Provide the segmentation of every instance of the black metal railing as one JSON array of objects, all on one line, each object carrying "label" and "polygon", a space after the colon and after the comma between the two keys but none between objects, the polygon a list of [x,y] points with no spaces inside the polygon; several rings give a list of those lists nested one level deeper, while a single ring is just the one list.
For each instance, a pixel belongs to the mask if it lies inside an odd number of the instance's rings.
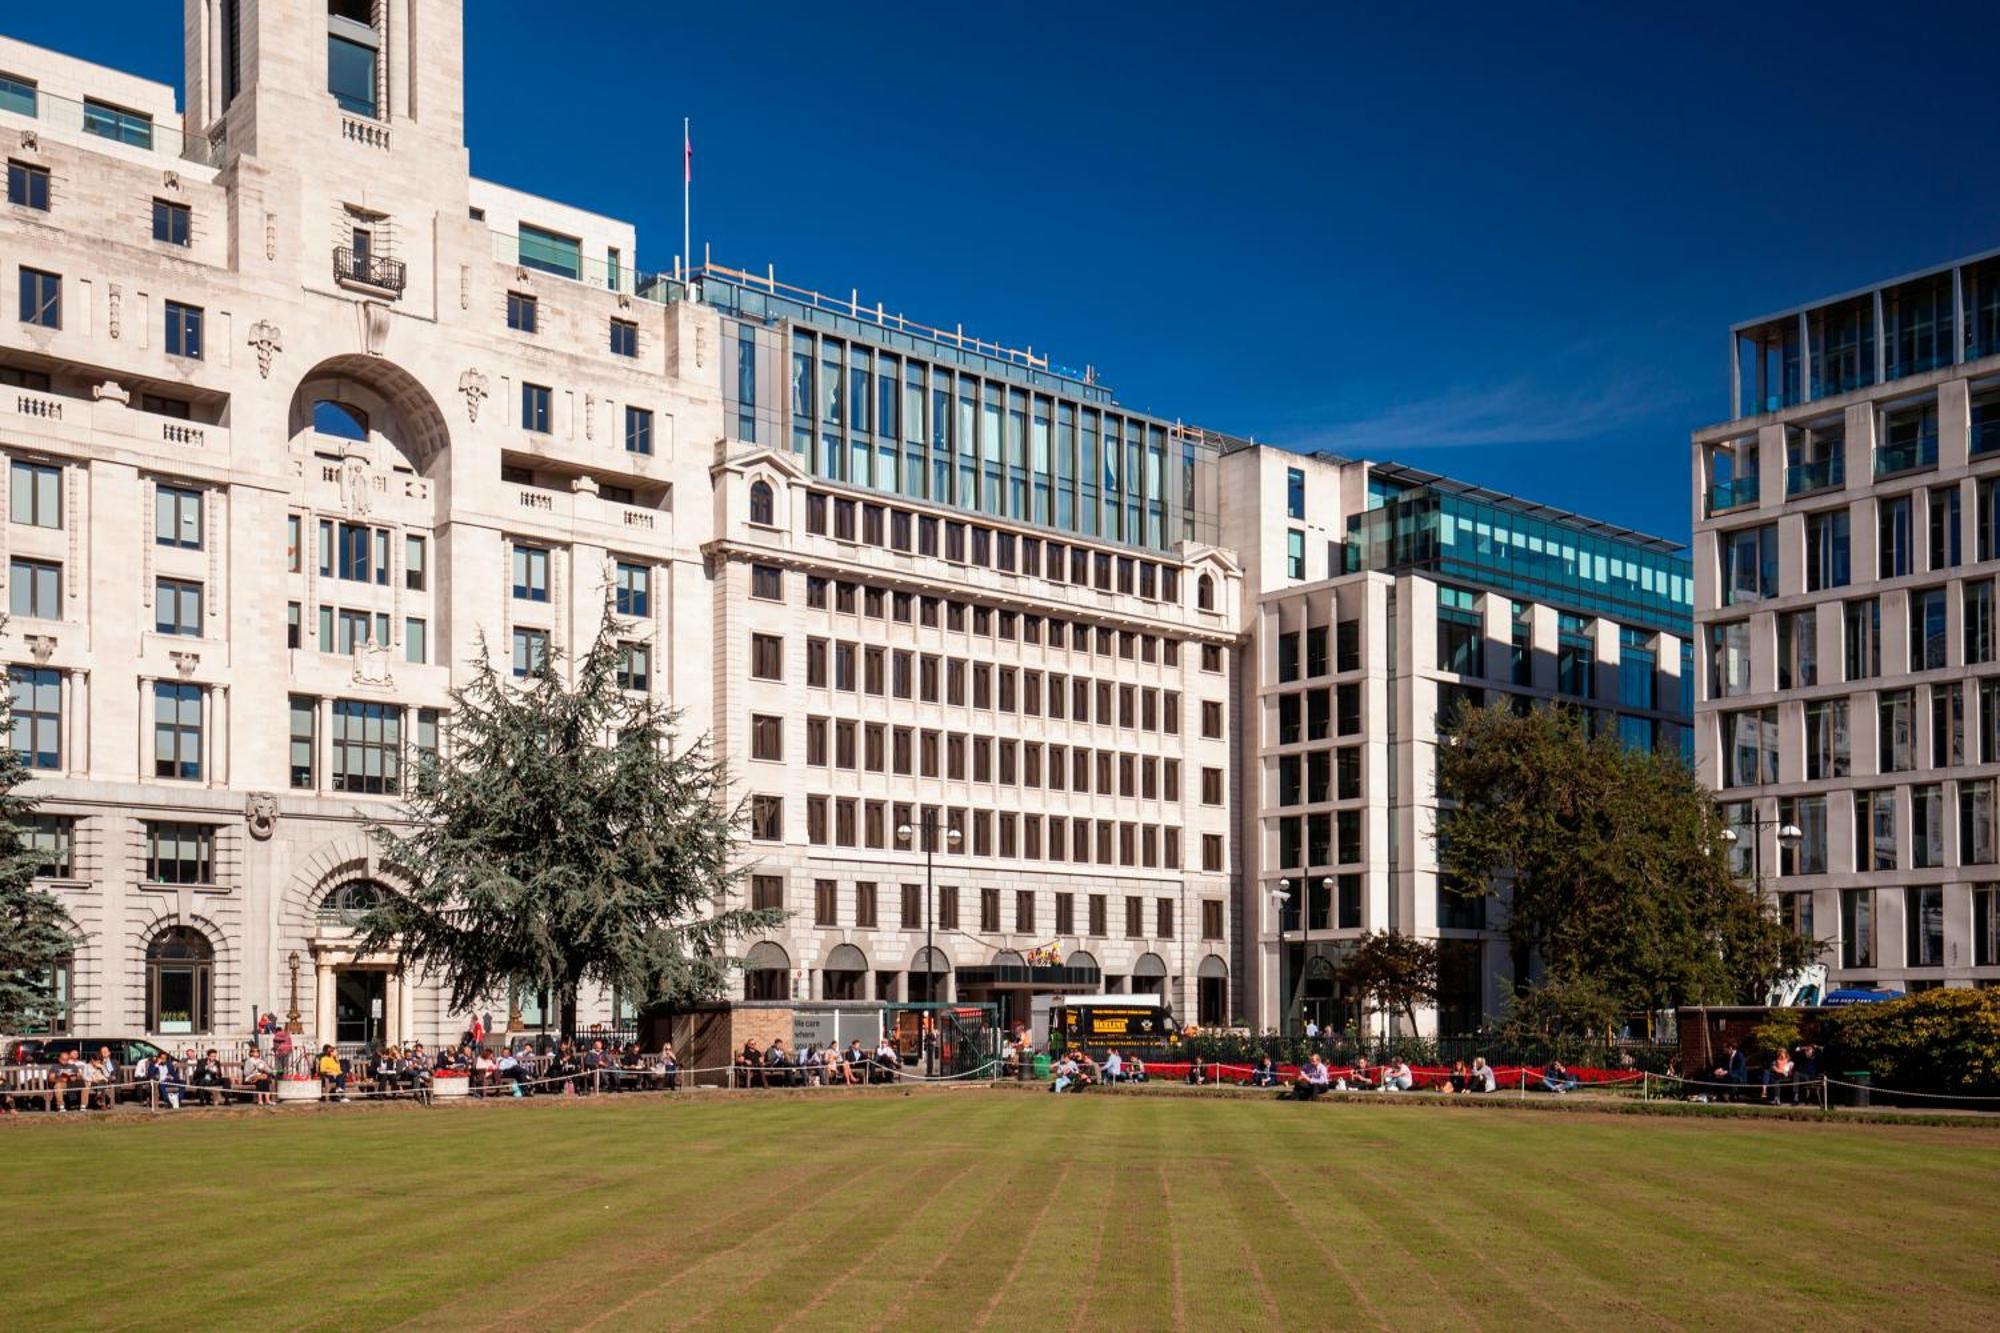
[{"label": "black metal railing", "polygon": [[357,283],[400,294],[404,289],[406,282],[406,269],[402,261],[382,256],[357,252],[350,247],[342,246],[334,250],[334,272],[337,280]]}]

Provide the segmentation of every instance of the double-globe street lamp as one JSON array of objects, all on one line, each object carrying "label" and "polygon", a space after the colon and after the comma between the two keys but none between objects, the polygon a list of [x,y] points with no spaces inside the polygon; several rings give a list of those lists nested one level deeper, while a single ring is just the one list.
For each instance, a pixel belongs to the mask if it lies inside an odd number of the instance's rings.
[{"label": "double-globe street lamp", "polygon": [[[1278,953],[1278,971],[1279,1035],[1284,1037],[1290,997],[1284,986],[1286,935],[1284,910],[1291,900],[1296,881],[1283,877],[1269,893],[1277,919]],[[1309,912],[1302,903],[1302,934],[1304,943],[1310,944]],[[1330,894],[1334,884],[1332,877],[1321,877],[1320,888]]]},{"label": "double-globe street lamp", "polygon": [[[925,1017],[931,1030],[923,1036],[926,1078],[935,1077],[935,1061],[937,1041],[936,1019],[937,991],[935,980],[936,954],[933,945],[934,854],[940,828],[936,811],[927,809],[922,812],[920,827],[907,822],[898,825],[896,833],[899,844],[908,845],[920,831],[923,837],[926,868],[925,880],[926,996],[932,1007]],[[957,827],[942,829],[948,843],[954,847],[963,841],[963,834]]]},{"label": "double-globe street lamp", "polygon": [[[1761,889],[1761,841],[1760,830],[1767,827],[1775,827],[1777,841],[1781,849],[1795,849],[1803,839],[1803,831],[1797,824],[1777,818],[1763,819],[1753,817],[1741,822],[1741,827],[1750,830],[1753,887]],[[1725,826],[1719,834],[1722,839],[1731,844],[1737,843],[1741,837],[1734,826]]]}]

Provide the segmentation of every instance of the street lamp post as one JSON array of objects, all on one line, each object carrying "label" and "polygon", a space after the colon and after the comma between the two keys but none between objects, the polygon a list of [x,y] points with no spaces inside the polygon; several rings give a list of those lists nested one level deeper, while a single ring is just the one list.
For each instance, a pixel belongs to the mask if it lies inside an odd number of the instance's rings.
[{"label": "street lamp post", "polygon": [[1284,973],[1286,940],[1284,918],[1284,910],[1291,898],[1290,879],[1279,879],[1277,887],[1269,891],[1270,898],[1277,916],[1278,957],[1277,975],[1279,1012],[1278,1035],[1283,1038],[1288,1008],[1289,997],[1284,984]]},{"label": "street lamp post", "polygon": [[[933,942],[934,856],[938,830],[937,811],[926,808],[921,815],[926,863],[925,909],[927,1000],[933,1008],[926,1016],[932,1028],[924,1041],[926,1078],[935,1077],[935,1061],[937,1038],[935,1022],[936,1003],[935,966],[936,959]],[[919,830],[906,821],[896,829],[898,842],[907,845]],[[963,834],[958,828],[947,828],[945,834],[948,842],[955,846],[963,840]]]}]

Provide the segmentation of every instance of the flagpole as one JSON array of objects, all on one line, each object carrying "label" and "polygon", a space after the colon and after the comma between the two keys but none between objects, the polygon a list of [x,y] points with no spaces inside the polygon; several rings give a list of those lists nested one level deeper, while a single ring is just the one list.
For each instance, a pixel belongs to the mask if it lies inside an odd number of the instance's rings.
[{"label": "flagpole", "polygon": [[690,118],[684,116],[684,134],[683,239],[683,263],[686,269],[691,269],[692,264],[690,208],[691,192],[691,167],[692,163]]}]

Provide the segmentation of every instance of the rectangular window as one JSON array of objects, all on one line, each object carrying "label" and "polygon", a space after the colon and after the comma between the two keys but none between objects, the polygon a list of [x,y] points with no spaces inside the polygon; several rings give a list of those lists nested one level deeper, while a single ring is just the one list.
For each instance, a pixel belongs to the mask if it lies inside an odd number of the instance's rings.
[{"label": "rectangular window", "polygon": [[750,838],[759,841],[781,841],[783,837],[782,797],[758,794],[751,797],[749,812]]},{"label": "rectangular window", "polygon": [[202,491],[161,484],[155,490],[155,541],[158,546],[201,550],[203,543]]},{"label": "rectangular window", "polygon": [[617,614],[641,618],[650,616],[650,566],[631,562],[619,561],[615,570],[614,605]]},{"label": "rectangular window", "polygon": [[2000,964],[2000,887],[1988,885],[1976,888],[1973,893],[1974,920],[1973,925],[1973,961],[1975,966],[1992,967]]},{"label": "rectangular window", "polygon": [[146,850],[145,877],[148,883],[205,885],[214,883],[214,826],[177,822],[147,821],[145,825]]},{"label": "rectangular window", "polygon": [[755,910],[783,910],[784,880],[782,876],[766,875],[752,875],[751,880],[750,906]]},{"label": "rectangular window", "polygon": [[424,591],[427,579],[427,543],[425,537],[412,535],[405,538],[405,588],[411,591]]},{"label": "rectangular window", "polygon": [[1294,580],[1302,580],[1306,578],[1305,544],[1304,533],[1300,530],[1292,529],[1287,531],[1287,577]]},{"label": "rectangular window", "polygon": [[1906,967],[1942,967],[1944,963],[1944,923],[1943,890],[1938,887],[1913,887],[1905,889],[1905,913],[1907,932]]},{"label": "rectangular window", "polygon": [[377,73],[380,39],[369,21],[372,16],[365,5],[356,0],[344,0],[339,5],[329,7],[329,29],[327,39],[327,89],[341,110],[353,115],[374,119],[377,115]]},{"label": "rectangular window", "polygon": [[198,781],[202,776],[203,719],[206,691],[202,686],[177,682],[156,682],[154,688],[155,777]]},{"label": "rectangular window", "polygon": [[524,222],[519,225],[517,261],[520,266],[551,273],[573,280],[580,280],[582,276],[581,243],[578,239],[560,234]]},{"label": "rectangular window", "polygon": [[128,110],[87,97],[83,104],[83,129],[85,133],[151,151],[153,145],[153,125],[150,115]]},{"label": "rectangular window", "polygon": [[[50,175],[47,168],[9,159],[7,170],[7,199],[10,204],[45,211],[50,210]],[[10,82],[0,75],[0,109],[7,109],[7,88]],[[32,117],[35,113],[31,108],[25,114]],[[28,96],[32,104],[33,93]]]},{"label": "rectangular window", "polygon": [[619,644],[616,671],[617,683],[621,689],[643,693],[650,690],[650,644],[626,641]]},{"label": "rectangular window", "polygon": [[428,662],[427,623],[425,619],[414,617],[405,617],[404,624],[405,661],[411,664],[424,664]]},{"label": "rectangular window", "polygon": [[837,881],[826,879],[816,879],[815,884],[815,896],[814,922],[815,926],[830,927],[837,924]]},{"label": "rectangular window", "polygon": [[9,561],[9,591],[10,613],[15,616],[44,619],[60,619],[62,614],[61,599],[61,566],[56,563],[15,557]]},{"label": "rectangular window", "polygon": [[512,595],[514,599],[546,603],[550,597],[550,552],[544,548],[516,544],[512,548]]},{"label": "rectangular window", "polygon": [[1288,468],[1287,473],[1287,517],[1296,520],[1303,520],[1305,516],[1305,478],[1303,470],[1298,468]]},{"label": "rectangular window", "polygon": [[751,637],[751,676],[756,679],[774,681],[782,680],[782,640],[780,636],[754,633]]},{"label": "rectangular window", "polygon": [[170,300],[164,302],[165,334],[165,351],[170,355],[200,360],[203,355],[203,324],[204,312],[202,308]]},{"label": "rectangular window", "polygon": [[1127,938],[1144,938],[1143,898],[1135,896],[1127,896],[1124,901],[1125,909],[1125,934]]},{"label": "rectangular window", "polygon": [[68,880],[74,876],[75,817],[60,815],[37,814],[27,816],[21,825],[21,840],[25,849],[35,854],[37,858],[35,874],[38,878]]},{"label": "rectangular window", "polygon": [[15,460],[10,465],[10,509],[12,522],[22,525],[58,529],[63,526],[61,504],[62,495],[61,470],[58,466]]},{"label": "rectangular window", "polygon": [[1909,591],[1909,669],[1914,672],[1938,669],[1947,665],[1946,592],[1942,587]]},{"label": "rectangular window", "polygon": [[511,330],[529,333],[538,332],[538,299],[532,295],[511,291],[507,294],[506,307],[506,326]]},{"label": "rectangular window", "polygon": [[156,580],[155,602],[156,632],[165,635],[201,637],[203,626],[201,584],[183,580],[161,578]]},{"label": "rectangular window", "polygon": [[19,318],[23,323],[54,329],[61,329],[61,279],[59,275],[22,266],[19,271]]},{"label": "rectangular window", "polygon": [[18,666],[10,669],[12,746],[28,769],[55,770],[61,767],[61,713],[62,675],[53,669]]},{"label": "rectangular window", "polygon": [[333,790],[360,794],[397,795],[401,788],[403,709],[392,705],[369,701],[335,700],[332,706],[331,753]]},{"label": "rectangular window", "polygon": [[295,789],[312,790],[316,785],[316,747],[317,700],[309,697],[293,695],[289,697],[289,750],[290,786]]},{"label": "rectangular window", "polygon": [[517,678],[524,678],[547,669],[549,636],[546,630],[516,626],[512,633],[512,675]]},{"label": "rectangular window", "polygon": [[615,318],[610,320],[609,329],[610,352],[614,355],[630,358],[636,358],[638,351],[638,325],[634,322]]},{"label": "rectangular window", "polygon": [[624,434],[626,451],[638,455],[651,455],[654,449],[653,440],[653,410],[628,405],[624,411]]},{"label": "rectangular window", "polygon": [[1841,892],[1842,967],[1849,969],[1874,967],[1873,911],[1873,889],[1849,889]]},{"label": "rectangular window", "polygon": [[191,210],[187,205],[174,203],[156,198],[152,202],[152,237],[156,241],[180,247],[189,246],[191,238]]},{"label": "rectangular window", "polygon": [[551,390],[546,386],[523,382],[521,388],[521,427],[534,433],[547,434],[551,432]]},{"label": "rectangular window", "polygon": [[755,599],[783,602],[783,571],[777,566],[757,564],[751,567],[751,597]]}]

